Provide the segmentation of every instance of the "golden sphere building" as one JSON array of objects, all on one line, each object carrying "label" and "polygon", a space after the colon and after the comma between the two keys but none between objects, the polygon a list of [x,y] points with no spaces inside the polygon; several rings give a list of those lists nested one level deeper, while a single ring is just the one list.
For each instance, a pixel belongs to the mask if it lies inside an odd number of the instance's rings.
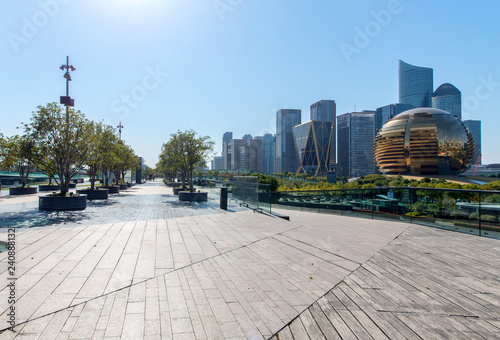
[{"label": "golden sphere building", "polygon": [[474,152],[474,144],[472,135],[460,120],[446,111],[432,108],[418,108],[402,112],[384,124],[376,136],[374,146],[374,155],[375,163],[379,171],[387,175],[405,174],[410,175],[455,175],[465,170],[470,163]]}]

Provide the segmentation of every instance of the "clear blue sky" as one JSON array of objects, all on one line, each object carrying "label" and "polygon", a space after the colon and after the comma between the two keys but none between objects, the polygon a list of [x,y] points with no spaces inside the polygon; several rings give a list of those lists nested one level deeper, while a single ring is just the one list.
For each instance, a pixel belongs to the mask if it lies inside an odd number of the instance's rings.
[{"label": "clear blue sky", "polygon": [[232,131],[235,138],[241,138],[244,134],[261,135],[265,132],[275,133],[275,112],[282,108],[302,108],[302,122],[309,120],[309,106],[319,99],[334,99],[337,103],[337,115],[355,110],[372,109],[398,101],[398,59],[434,69],[434,88],[447,81],[462,90],[463,118],[482,120],[483,163],[500,163],[499,133],[500,115],[499,21],[500,5],[498,1],[422,1],[253,0],[24,0],[6,2],[0,14],[0,91],[2,99],[0,132],[10,136],[17,132],[16,126],[27,121],[36,107],[59,99],[65,92],[63,73],[58,67],[70,56],[70,63],[77,67],[69,88],[78,108],[93,120],[102,120],[114,126],[123,123],[123,138],[151,167],[156,164],[162,145],[174,131],[191,129],[216,141],[215,150],[220,153],[223,132]]}]

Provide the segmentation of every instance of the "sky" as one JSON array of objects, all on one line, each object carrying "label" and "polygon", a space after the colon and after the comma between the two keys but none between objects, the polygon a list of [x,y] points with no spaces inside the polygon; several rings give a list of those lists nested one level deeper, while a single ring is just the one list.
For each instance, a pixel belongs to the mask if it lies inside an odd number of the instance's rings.
[{"label": "sky", "polygon": [[37,107],[60,99],[66,89],[61,66],[68,56],[75,69],[70,84],[70,95],[75,101],[75,109],[81,110],[89,119],[113,125],[123,124],[122,138],[153,168],[163,145],[173,133],[192,129],[200,135],[208,136],[215,142],[214,153],[220,156],[223,132],[232,131],[235,139],[246,134],[256,136],[276,132],[276,111],[286,108],[302,110],[302,122],[310,121],[309,106],[319,100],[336,100],[338,115],[352,111],[371,110],[398,101],[398,58],[410,64],[434,68],[434,89],[448,81],[462,92],[462,118],[482,121],[482,164],[500,163],[499,133],[500,115],[499,20],[500,2],[492,0],[479,1],[384,0],[378,1],[298,0],[24,0],[20,1],[4,1],[0,17],[0,123],[0,132],[7,136],[19,133],[16,127],[28,121]]}]

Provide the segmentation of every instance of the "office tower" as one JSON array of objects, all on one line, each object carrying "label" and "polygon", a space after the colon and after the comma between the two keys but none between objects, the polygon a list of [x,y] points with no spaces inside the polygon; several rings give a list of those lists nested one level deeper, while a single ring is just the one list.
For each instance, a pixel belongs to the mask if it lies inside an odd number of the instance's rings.
[{"label": "office tower", "polygon": [[267,132],[263,137],[262,142],[262,172],[271,174],[274,173],[275,150],[275,137]]},{"label": "office tower", "polygon": [[233,133],[231,132],[226,132],[223,134],[222,145],[222,149],[223,165],[223,169],[230,169],[230,163],[227,157],[228,153],[227,146],[228,148],[228,142],[233,139]]},{"label": "office tower", "polygon": [[331,142],[330,153],[330,164],[333,165],[336,163],[337,154],[336,141],[337,140],[336,135],[336,102],[333,100],[320,100],[310,106],[310,120],[314,121],[316,120],[329,121],[333,121],[333,134]]},{"label": "office tower", "polygon": [[224,158],[221,156],[214,156],[214,158],[212,161],[211,171],[212,170],[222,170],[223,168],[223,162]]},{"label": "office tower", "polygon": [[463,122],[464,124],[469,130],[472,135],[474,143],[474,153],[472,163],[473,165],[478,164],[482,164],[481,153],[482,155],[481,148],[481,121],[479,120],[464,120]]},{"label": "office tower", "polygon": [[230,141],[226,143],[227,145],[227,155],[224,160],[227,164],[226,170],[240,170],[240,158],[239,156],[241,147],[244,145],[245,141],[242,139],[231,139]]},{"label": "office tower", "polygon": [[262,172],[262,140],[254,139],[243,139],[244,143],[240,146],[238,154],[239,160],[238,168],[241,169],[252,172]]},{"label": "office tower", "polygon": [[375,173],[375,168],[373,154],[374,139],[375,135],[374,130],[374,123],[375,111],[364,110],[361,112],[356,112],[346,113],[337,117],[338,156],[338,160],[336,169],[337,177],[356,177],[363,176]]},{"label": "office tower", "polygon": [[246,134],[244,135],[243,135],[242,139],[245,140],[252,140],[253,138],[251,134]]},{"label": "office tower", "polygon": [[277,126],[276,130],[275,167],[275,172],[278,173],[290,172],[295,173],[297,169],[298,165],[295,149],[292,128],[301,123],[301,110],[291,109],[282,109],[277,112],[277,118],[276,122]]},{"label": "office tower", "polygon": [[253,139],[249,140],[239,139],[231,139],[227,144],[227,158],[228,170],[238,170],[255,171],[260,172],[262,169],[262,140]]},{"label": "office tower", "polygon": [[327,176],[330,166],[330,156],[333,134],[333,121],[322,121],[310,121],[293,127],[293,132],[298,162],[298,168],[297,173],[306,173],[315,176]]},{"label": "office tower", "polygon": [[400,113],[415,107],[411,104],[392,103],[376,109],[375,118],[375,135],[386,122],[394,117]]},{"label": "office tower", "polygon": [[433,92],[433,69],[411,65],[399,60],[399,103],[406,104],[412,104],[415,108],[424,107],[431,107],[431,99]]},{"label": "office tower", "polygon": [[448,112],[460,119],[462,119],[461,106],[461,92],[453,85],[448,83],[444,83],[437,88],[432,97],[432,107],[434,108],[443,110]]}]

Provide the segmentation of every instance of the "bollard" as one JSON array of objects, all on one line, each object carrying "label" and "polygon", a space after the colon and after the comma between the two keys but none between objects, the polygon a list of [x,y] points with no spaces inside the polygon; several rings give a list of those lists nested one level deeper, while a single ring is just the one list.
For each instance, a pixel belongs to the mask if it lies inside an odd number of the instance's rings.
[{"label": "bollard", "polygon": [[229,188],[225,187],[221,187],[220,200],[220,209],[227,210],[228,193],[227,189]]}]

